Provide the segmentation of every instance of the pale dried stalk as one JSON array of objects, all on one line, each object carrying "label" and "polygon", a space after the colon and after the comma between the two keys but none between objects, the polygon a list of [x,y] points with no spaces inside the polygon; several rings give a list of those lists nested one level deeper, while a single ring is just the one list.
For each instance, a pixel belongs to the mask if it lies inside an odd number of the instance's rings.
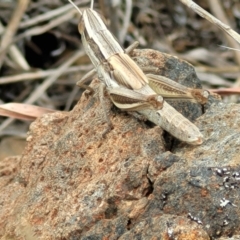
[{"label": "pale dried stalk", "polygon": [[[187,6],[204,18],[208,20],[210,22],[214,24],[221,29],[240,44],[240,35],[229,26],[230,25],[225,24],[218,19],[213,16],[209,13],[203,9],[191,0],[178,0],[180,1]],[[220,1],[219,3],[218,0],[211,0],[210,3],[212,5],[212,9],[214,9],[217,7],[216,6],[220,5]],[[235,57],[238,64],[239,66],[240,64],[240,55],[237,53],[235,53]],[[231,46],[234,46],[234,48],[238,48],[239,46],[235,44],[232,40],[228,39],[229,42]],[[239,87],[240,85],[240,76],[235,83],[234,85],[235,87]],[[231,97],[231,101],[235,101],[237,100],[236,96]],[[220,7],[219,9],[218,7],[218,11],[221,11]],[[225,15],[223,13],[223,11],[221,15]]]},{"label": "pale dried stalk", "polygon": [[[9,50],[9,54],[12,60],[22,69],[26,71],[27,71],[31,68],[30,67],[26,60],[23,56],[22,53],[21,53],[16,45],[11,45],[13,46],[10,46]],[[3,26],[1,22],[0,23],[0,35],[5,31],[5,27]],[[0,83],[1,85],[1,81],[0,79]]]},{"label": "pale dried stalk", "polygon": [[[72,5],[71,4],[67,4],[51,11],[49,11],[45,13],[38,15],[35,17],[24,21],[19,24],[19,28],[25,28],[30,27],[34,25],[36,25],[45,21],[48,21],[60,15],[62,15],[70,11],[68,10],[72,9]],[[81,0],[80,1],[76,1],[76,5],[80,4],[81,2],[81,5],[86,4],[90,1],[88,0],[85,1]]]},{"label": "pale dried stalk", "polygon": [[49,30],[58,26],[64,22],[68,21],[73,18],[73,17],[75,13],[73,10],[69,10],[68,12],[63,15],[62,15],[46,24],[42,26],[33,27],[33,28],[28,30],[17,36],[12,40],[7,43],[4,49],[2,48],[0,48],[0,54],[4,53],[8,49],[10,45],[24,38],[36,35],[39,35],[48,31]]},{"label": "pale dried stalk", "polygon": [[122,29],[120,30],[119,39],[120,43],[123,44],[127,33],[127,29],[128,29],[132,13],[132,0],[125,0],[126,2],[125,13],[123,21]]},{"label": "pale dried stalk", "polygon": [[[29,80],[35,80],[47,77],[53,75],[54,75],[60,70],[56,69],[50,69],[48,70],[38,70],[34,72],[23,73],[21,74],[10,76],[8,76],[0,78],[0,85],[7,84],[11,83],[24,81]],[[91,65],[87,65],[85,66],[77,66],[71,67],[67,69],[63,72],[63,75],[66,74],[82,71],[87,72],[85,71],[89,71],[92,67]]]},{"label": "pale dried stalk", "polygon": [[233,38],[240,44],[240,35],[229,26],[223,23],[218,19],[216,18],[212,15],[203,9],[198,5],[191,0],[178,0],[190,8],[195,12],[201,16],[202,17],[206,19],[210,22],[216,25],[217,26],[232,37]]},{"label": "pale dried stalk", "polygon": [[[216,0],[215,0],[208,1],[212,11],[218,19],[223,21],[224,22],[228,25],[231,26],[231,24],[226,16],[224,11],[223,10],[222,5],[222,1]],[[239,48],[239,44],[230,36],[224,32],[224,34],[228,43],[229,46],[233,48]],[[238,65],[240,66],[240,53],[236,51],[234,53],[235,59]]]},{"label": "pale dried stalk", "polygon": [[48,23],[44,25],[35,27],[26,31],[23,33],[18,35],[14,40],[14,41],[18,41],[22,39],[23,38],[32,36],[37,35],[39,35],[48,31],[49,30],[54,28],[58,26],[64,22],[68,21],[73,18],[73,17],[75,13],[73,10],[69,10],[69,11],[55,19],[54,19]]},{"label": "pale dried stalk", "polygon": [[[218,0],[213,0],[209,1],[209,3],[210,5],[212,10],[218,18],[224,20],[224,22],[230,25],[230,24],[226,16],[225,17],[225,13],[222,8],[222,2]],[[239,44],[232,38],[229,35],[225,34],[229,46],[234,49],[234,48],[237,49],[239,48]],[[238,66],[240,66],[240,55],[239,51],[235,51],[233,52],[235,59],[235,60]],[[233,85],[233,87],[238,88],[240,85],[240,78],[239,76]],[[236,96],[233,95],[230,97],[230,101],[233,102],[237,102],[238,98],[237,94]]]},{"label": "pale dried stalk", "polygon": [[[80,51],[75,52],[70,58],[59,67],[54,75],[52,75],[43,82],[39,87],[34,90],[31,94],[24,102],[25,103],[31,104],[33,103],[40,98],[43,94],[58,78],[61,74],[67,70],[70,65],[71,65],[79,58],[85,55],[85,53],[84,52],[79,50]],[[12,123],[13,119],[7,119],[1,124],[0,128],[0,132]]]},{"label": "pale dried stalk", "polygon": [[12,17],[9,22],[7,26],[1,41],[0,48],[2,51],[0,54],[0,70],[2,65],[7,51],[7,47],[9,46],[9,42],[12,42],[12,40],[18,27],[23,14],[24,14],[28,5],[29,1],[30,0],[19,0],[13,13]]}]

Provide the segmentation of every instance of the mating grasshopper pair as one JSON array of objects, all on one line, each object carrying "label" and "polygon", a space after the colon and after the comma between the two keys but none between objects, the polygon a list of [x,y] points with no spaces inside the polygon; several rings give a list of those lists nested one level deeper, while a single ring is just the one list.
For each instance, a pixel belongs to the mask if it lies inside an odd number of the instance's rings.
[{"label": "mating grasshopper pair", "polygon": [[167,78],[150,74],[145,75],[136,63],[132,60],[115,39],[107,28],[98,14],[93,9],[93,0],[90,7],[82,12],[69,0],[80,13],[81,19],[78,28],[81,35],[84,48],[87,54],[93,63],[99,79],[103,81],[107,87],[108,92],[113,103],[120,109],[128,111],[136,111],[154,123],[160,126],[177,138],[190,144],[197,145],[202,144],[203,137],[198,128],[167,103],[164,99],[183,99],[195,101],[202,104],[206,103],[209,95],[208,91],[200,89],[194,89],[188,88]]}]

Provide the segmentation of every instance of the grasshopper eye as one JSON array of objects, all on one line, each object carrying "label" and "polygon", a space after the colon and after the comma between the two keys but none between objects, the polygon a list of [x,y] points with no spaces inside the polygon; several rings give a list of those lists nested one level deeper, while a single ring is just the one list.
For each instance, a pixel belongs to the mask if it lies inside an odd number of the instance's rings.
[{"label": "grasshopper eye", "polygon": [[84,21],[83,23],[83,19],[82,16],[78,25],[78,30],[80,33],[81,34],[84,32],[85,28]]}]

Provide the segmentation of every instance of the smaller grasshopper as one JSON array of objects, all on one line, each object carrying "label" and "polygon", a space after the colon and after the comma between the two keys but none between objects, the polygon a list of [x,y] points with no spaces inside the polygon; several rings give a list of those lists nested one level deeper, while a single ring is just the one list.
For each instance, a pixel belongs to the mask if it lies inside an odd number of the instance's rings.
[{"label": "smaller grasshopper", "polygon": [[93,9],[93,0],[91,3],[91,8],[86,9],[82,12],[78,9],[76,5],[69,0],[80,13],[81,19],[78,28],[81,35],[84,48],[86,52],[93,64],[100,80],[106,84],[108,92],[113,103],[120,109],[128,111],[137,111],[148,119],[169,132],[177,138],[190,144],[198,145],[202,143],[203,137],[198,128],[192,123],[178,112],[166,102],[162,98],[186,99],[196,101],[202,103],[206,103],[209,93],[201,89],[194,89],[188,88],[162,76],[156,76],[151,74],[145,75],[139,67],[126,53],[108,30],[100,17]]}]

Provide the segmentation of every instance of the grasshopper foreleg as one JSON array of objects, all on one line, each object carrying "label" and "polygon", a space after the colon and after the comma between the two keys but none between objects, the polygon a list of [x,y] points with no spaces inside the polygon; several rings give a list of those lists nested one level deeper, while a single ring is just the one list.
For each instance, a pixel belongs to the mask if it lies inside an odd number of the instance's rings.
[{"label": "grasshopper foreleg", "polygon": [[102,134],[103,138],[107,135],[106,134],[110,132],[113,127],[110,119],[108,114],[110,110],[112,104],[110,105],[105,103],[105,99],[106,99],[104,92],[105,93],[106,88],[105,84],[101,83],[100,82],[99,89],[99,96],[101,108],[103,109],[102,113],[103,112],[104,119],[107,124],[107,126],[103,132]]},{"label": "grasshopper foreleg", "polygon": [[78,87],[86,89],[90,91],[90,93],[93,93],[94,92],[93,88],[92,88],[85,84],[87,82],[93,79],[93,78],[96,74],[96,70],[94,69],[92,69],[92,70],[83,76],[81,80],[79,80],[76,84]]}]

